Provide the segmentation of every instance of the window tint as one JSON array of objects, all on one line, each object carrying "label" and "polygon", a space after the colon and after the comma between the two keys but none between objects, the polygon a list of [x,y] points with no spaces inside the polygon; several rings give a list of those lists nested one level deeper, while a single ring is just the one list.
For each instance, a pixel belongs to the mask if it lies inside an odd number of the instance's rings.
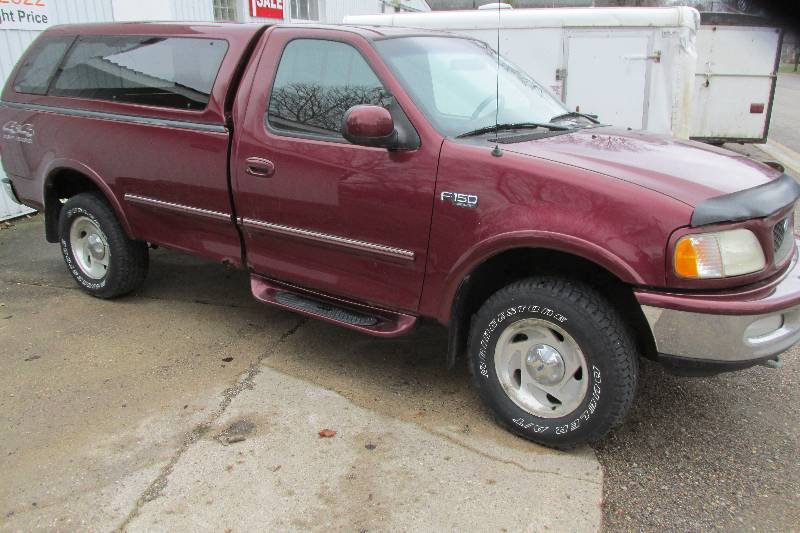
[{"label": "window tint", "polygon": [[37,94],[41,95],[46,94],[49,84],[69,46],[75,37],[54,38],[39,41],[34,49],[26,57],[25,61],[20,68],[14,82],[14,90],[19,93]]},{"label": "window tint", "polygon": [[268,119],[270,126],[280,129],[316,134],[341,136],[340,131],[343,116],[350,107],[361,104],[388,105],[390,96],[369,66],[356,49],[347,44],[331,41],[303,39],[291,41],[286,47],[280,62],[269,102]]},{"label": "window tint", "polygon": [[92,37],[80,37],[69,54],[49,94],[53,95],[107,100],[180,109],[201,110],[206,107],[215,79],[228,46],[226,41],[192,38],[173,38],[130,36],[114,37]]}]

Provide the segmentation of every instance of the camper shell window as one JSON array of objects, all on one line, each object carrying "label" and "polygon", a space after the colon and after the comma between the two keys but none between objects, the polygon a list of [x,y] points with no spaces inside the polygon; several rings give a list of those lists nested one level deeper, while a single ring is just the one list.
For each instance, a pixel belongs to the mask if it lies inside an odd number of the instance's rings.
[{"label": "camper shell window", "polygon": [[14,81],[13,88],[18,93],[42,95],[46,94],[51,81],[71,44],[75,40],[75,36],[68,37],[48,38],[39,39],[20,67]]},{"label": "camper shell window", "polygon": [[81,36],[71,48],[47,94],[54,96],[85,98],[198,111],[206,109],[215,80],[228,47],[227,41],[217,39],[138,36]]}]

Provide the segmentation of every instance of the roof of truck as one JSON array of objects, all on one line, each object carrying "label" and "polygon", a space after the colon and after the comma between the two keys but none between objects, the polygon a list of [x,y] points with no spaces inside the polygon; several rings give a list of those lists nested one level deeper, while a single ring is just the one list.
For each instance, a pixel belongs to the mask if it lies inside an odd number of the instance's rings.
[{"label": "roof of truck", "polygon": [[54,26],[46,31],[51,34],[58,33],[73,35],[171,35],[213,37],[237,37],[245,39],[249,39],[261,30],[266,25],[260,24],[221,23],[198,22],[119,22],[115,23],[99,23],[71,24]]},{"label": "roof of truck", "polygon": [[[172,22],[124,22],[120,23],[102,23],[72,24],[55,26],[47,30],[48,34],[60,33],[70,35],[118,35],[193,36],[212,38],[241,39],[249,41],[253,36],[265,27],[270,25],[251,23]],[[320,29],[352,32],[372,40],[393,37],[419,35],[440,35],[442,31],[384,26],[307,24],[280,24],[274,26],[296,29]]]}]

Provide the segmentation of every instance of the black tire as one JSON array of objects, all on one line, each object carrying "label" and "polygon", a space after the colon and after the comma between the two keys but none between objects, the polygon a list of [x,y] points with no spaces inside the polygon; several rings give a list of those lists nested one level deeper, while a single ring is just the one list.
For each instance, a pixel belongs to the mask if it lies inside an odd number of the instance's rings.
[{"label": "black tire", "polygon": [[[72,196],[62,207],[59,218],[59,231],[62,254],[72,276],[82,289],[93,296],[106,299],[118,297],[129,293],[141,286],[147,274],[149,259],[147,243],[129,239],[125,233],[114,212],[101,193],[89,192]],[[81,217],[87,218],[95,224],[104,235],[109,253],[107,269],[102,277],[92,278],[83,271],[72,251],[70,231],[75,220]]]},{"label": "black tire", "polygon": [[[583,283],[562,278],[540,277],[516,282],[498,291],[485,302],[472,321],[468,354],[470,371],[479,394],[499,424],[515,434],[548,447],[566,449],[597,442],[625,418],[635,395],[638,373],[638,358],[631,335],[616,311],[596,290]],[[503,331],[516,322],[530,318],[544,320],[543,325],[552,324],[569,334],[577,344],[585,359],[587,373],[575,372],[573,379],[587,379],[585,396],[575,409],[557,418],[538,416],[518,405],[504,389],[495,367],[495,349]],[[576,403],[581,394],[575,394]]]}]

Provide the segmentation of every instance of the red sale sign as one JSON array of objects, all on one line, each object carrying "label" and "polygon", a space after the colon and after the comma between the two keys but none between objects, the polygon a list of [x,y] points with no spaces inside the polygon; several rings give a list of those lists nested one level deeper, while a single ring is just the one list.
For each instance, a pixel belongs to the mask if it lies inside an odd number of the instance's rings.
[{"label": "red sale sign", "polygon": [[284,19],[284,0],[251,0],[250,5],[250,16],[261,18]]}]

